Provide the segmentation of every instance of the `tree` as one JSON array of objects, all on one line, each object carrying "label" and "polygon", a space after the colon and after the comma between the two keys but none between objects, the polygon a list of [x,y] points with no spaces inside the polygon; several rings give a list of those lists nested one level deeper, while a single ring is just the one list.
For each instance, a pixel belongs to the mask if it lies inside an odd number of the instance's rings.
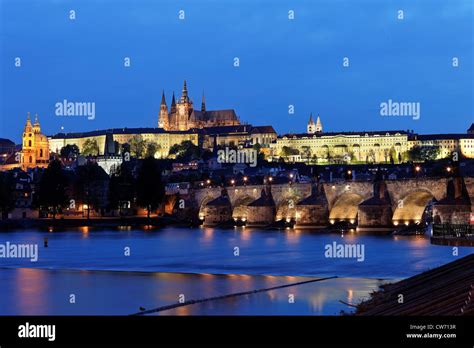
[{"label": "tree", "polygon": [[136,186],[137,190],[137,204],[142,207],[147,209],[147,217],[150,218],[151,211],[159,207],[159,206],[163,200],[165,193],[164,185],[162,181],[161,168],[159,164],[159,161],[149,156],[148,158],[144,159],[138,173]]},{"label": "tree", "polygon": [[311,156],[311,148],[308,146],[303,146],[302,149],[302,153],[304,158],[309,159]]},{"label": "tree", "polygon": [[440,150],[438,146],[413,146],[408,152],[408,156],[411,161],[418,162],[431,161],[435,160],[438,156],[440,152]]},{"label": "tree", "polygon": [[171,147],[169,153],[171,155],[175,155],[177,159],[181,160],[188,161],[195,159],[200,159],[205,155],[205,151],[200,147],[196,145],[191,141],[185,140],[180,144],[176,144]]},{"label": "tree", "polygon": [[261,144],[257,143],[256,142],[253,146],[253,149],[257,151],[259,153],[261,150],[261,146],[262,148]]},{"label": "tree", "polygon": [[88,139],[84,142],[82,150],[82,155],[87,156],[98,156],[99,154],[99,147],[96,140],[94,139]]},{"label": "tree", "polygon": [[14,208],[13,189],[13,184],[12,179],[10,173],[6,172],[0,172],[0,208],[1,216],[7,216],[10,211]]},{"label": "tree", "polygon": [[119,214],[122,215],[122,210],[125,202],[132,202],[134,198],[134,186],[135,184],[133,176],[129,168],[123,163],[118,169],[111,177],[109,184],[109,206],[113,209],[119,209]]},{"label": "tree", "polygon": [[69,144],[61,148],[60,152],[60,156],[64,158],[70,159],[74,159],[79,155],[80,151],[78,146],[74,144]]},{"label": "tree", "polygon": [[137,134],[132,137],[130,141],[130,151],[133,156],[137,158],[143,158],[145,155],[147,148],[147,144],[146,142],[140,134]]},{"label": "tree", "polygon": [[87,219],[89,219],[91,207],[98,208],[106,206],[104,200],[108,194],[108,176],[102,168],[95,163],[88,163],[85,165],[77,167],[76,172],[77,177],[76,186],[76,192],[81,201],[87,206]]},{"label": "tree", "polygon": [[145,158],[146,157],[155,157],[155,155],[158,150],[158,144],[154,142],[150,142],[146,144]]},{"label": "tree", "polygon": [[68,199],[66,194],[67,178],[61,166],[61,162],[59,160],[55,160],[50,163],[48,167],[44,172],[40,180],[37,201],[40,209],[45,208],[52,213],[54,220],[57,213],[61,212],[62,208],[66,207],[68,203]]},{"label": "tree", "polygon": [[396,163],[395,162],[398,158],[396,150],[395,149],[393,145],[390,149],[390,163],[392,164]]},{"label": "tree", "polygon": [[288,157],[293,155],[297,155],[299,154],[299,150],[286,146],[283,146],[281,152],[281,156],[284,157]]}]

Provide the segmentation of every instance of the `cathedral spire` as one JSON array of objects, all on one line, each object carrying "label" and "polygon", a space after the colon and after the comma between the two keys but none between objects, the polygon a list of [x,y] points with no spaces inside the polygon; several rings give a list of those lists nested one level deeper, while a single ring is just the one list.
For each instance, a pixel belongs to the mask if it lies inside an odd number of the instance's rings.
[{"label": "cathedral spire", "polygon": [[176,113],[176,103],[174,91],[172,95],[172,100],[170,108],[170,114],[172,114]]},{"label": "cathedral spire", "polygon": [[164,106],[162,105],[166,106],[166,102],[164,90],[162,92],[161,106]]},{"label": "cathedral spire", "polygon": [[184,80],[184,83],[182,93],[181,101],[184,102],[188,102],[188,93],[187,89],[186,80]]},{"label": "cathedral spire", "polygon": [[308,124],[313,124],[314,122],[312,115],[312,113],[311,111],[309,120]]},{"label": "cathedral spire", "polygon": [[315,131],[319,133],[324,131],[323,130],[323,129],[319,114],[318,115],[317,120],[315,128]]},{"label": "cathedral spire", "polygon": [[205,97],[204,92],[203,90],[202,99],[201,112],[204,113],[206,112],[205,101]]}]

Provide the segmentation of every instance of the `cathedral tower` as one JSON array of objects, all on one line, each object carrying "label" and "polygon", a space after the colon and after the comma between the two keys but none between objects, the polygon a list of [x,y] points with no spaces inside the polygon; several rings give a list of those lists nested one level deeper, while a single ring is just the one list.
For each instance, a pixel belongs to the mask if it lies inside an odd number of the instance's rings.
[{"label": "cathedral tower", "polygon": [[183,90],[182,91],[182,95],[177,105],[176,115],[177,123],[178,130],[187,130],[195,125],[190,125],[188,121],[193,110],[193,103],[189,98],[186,84],[186,80],[184,80]]},{"label": "cathedral tower", "polygon": [[314,134],[316,131],[316,126],[313,119],[312,114],[311,112],[310,117],[307,126],[307,133],[310,134]]},{"label": "cathedral tower", "polygon": [[169,128],[169,116],[168,109],[166,103],[164,91],[163,90],[162,97],[160,108],[158,124],[158,128],[163,128],[164,130],[168,130]]},{"label": "cathedral tower", "polygon": [[315,129],[315,130],[317,133],[321,133],[323,132],[323,128],[320,118],[320,116],[318,115],[316,124]]}]

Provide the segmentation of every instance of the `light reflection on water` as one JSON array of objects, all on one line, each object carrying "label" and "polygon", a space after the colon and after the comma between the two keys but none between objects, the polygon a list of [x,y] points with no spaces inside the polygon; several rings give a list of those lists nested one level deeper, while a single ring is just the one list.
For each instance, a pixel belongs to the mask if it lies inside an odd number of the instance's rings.
[{"label": "light reflection on water", "polygon": [[[340,278],[216,301],[202,303],[157,313],[157,315],[236,314],[242,315],[257,314],[335,314],[352,309],[338,301],[356,304],[382,283],[381,279],[394,280],[404,278],[446,263],[473,252],[473,248],[459,248],[459,256],[454,256],[451,247],[431,245],[426,236],[385,236],[365,235],[355,232],[330,234],[319,231],[288,230],[274,231],[261,231],[241,227],[226,230],[215,228],[172,228],[137,230],[123,226],[115,230],[99,230],[92,228],[79,228],[74,231],[21,231],[0,233],[0,243],[36,243],[39,248],[39,260],[35,263],[22,259],[0,259],[0,314],[132,314],[141,306],[149,309],[178,302],[179,295],[183,294],[187,300],[204,298],[282,285],[320,277],[335,276]],[[366,261],[358,262],[354,259],[332,259],[324,257],[325,245],[334,243],[364,244]],[[69,304],[69,295],[73,291],[76,295],[76,305]],[[295,303],[288,303],[289,294],[295,295]],[[126,257],[123,250],[130,247],[131,255]],[[48,237],[48,248],[43,247],[44,237]],[[234,256],[234,247],[239,247],[239,256]]]},{"label": "light reflection on water", "polygon": [[[126,229],[122,227],[115,230],[100,230],[82,227],[74,231],[56,231],[52,232],[24,231],[0,233],[0,243],[37,243],[39,247],[39,260],[35,264],[23,259],[0,259],[0,267],[14,267],[67,269],[113,270],[190,273],[272,275],[359,277],[384,278],[404,278],[446,263],[473,252],[473,248],[459,248],[459,255],[454,257],[451,247],[431,245],[427,236],[412,236],[366,235],[355,232],[330,234],[319,231],[291,230],[269,231],[239,227],[235,229],[201,228],[156,228],[148,231]],[[363,244],[365,252],[365,262],[358,262],[352,258],[325,258],[325,246],[334,242],[341,244]],[[123,254],[126,247],[130,248],[131,255],[127,257]],[[43,247],[43,238],[48,236],[48,248]],[[234,247],[239,247],[239,256],[234,255]]]},{"label": "light reflection on water", "polygon": [[[140,307],[150,309],[179,302],[179,295],[184,295],[186,301],[249,291],[309,280],[311,278],[266,276],[161,273],[56,270],[30,269],[4,269],[0,274],[2,289],[0,300],[0,315],[125,315],[138,312]],[[357,288],[358,292],[353,301],[359,301],[380,285],[381,281],[369,279],[343,278],[305,284],[185,306],[155,313],[155,315],[317,315],[325,314],[336,315],[342,310],[351,309],[338,301],[346,299],[349,289]],[[76,304],[69,303],[69,296],[72,292],[76,295]],[[290,303],[289,298],[292,294],[295,303]]]}]

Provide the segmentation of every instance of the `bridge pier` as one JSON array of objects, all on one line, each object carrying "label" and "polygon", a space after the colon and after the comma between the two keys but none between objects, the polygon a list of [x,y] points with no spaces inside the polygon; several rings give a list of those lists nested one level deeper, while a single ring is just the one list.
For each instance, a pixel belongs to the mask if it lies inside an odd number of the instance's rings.
[{"label": "bridge pier", "polygon": [[325,195],[323,186],[318,184],[319,185],[313,185],[311,195],[298,203],[296,207],[296,220],[295,229],[321,229],[327,227],[329,214],[328,202]]},{"label": "bridge pier", "polygon": [[374,182],[374,190],[373,197],[366,200],[359,205],[358,216],[358,224],[357,231],[388,231],[393,229],[392,220],[392,211],[390,198],[386,188],[386,184],[382,181]]}]

